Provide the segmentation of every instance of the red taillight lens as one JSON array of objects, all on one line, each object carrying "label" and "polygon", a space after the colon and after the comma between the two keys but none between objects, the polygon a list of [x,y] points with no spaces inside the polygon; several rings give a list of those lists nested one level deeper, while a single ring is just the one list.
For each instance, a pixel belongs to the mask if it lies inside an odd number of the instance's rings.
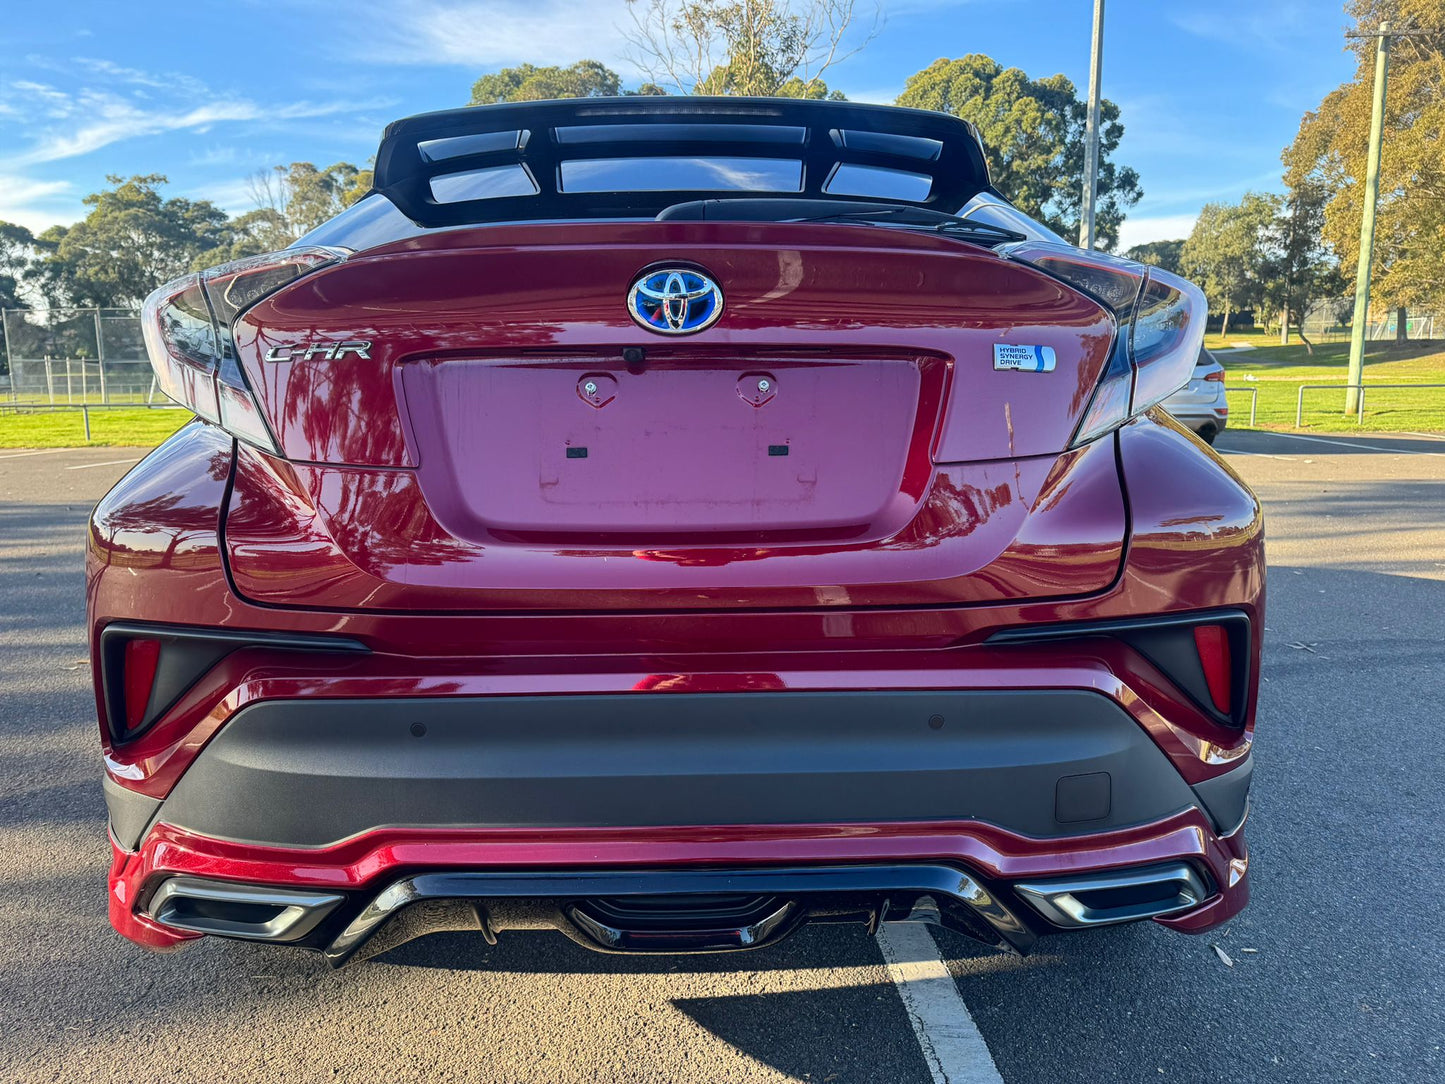
[{"label": "red taillight lens", "polygon": [[300,248],[235,261],[199,274],[191,274],[160,287],[146,299],[142,321],[147,350],[160,389],[170,398],[248,442],[271,452],[279,451],[236,358],[231,333],[232,321],[245,309],[304,274],[345,257],[343,250],[324,248]]},{"label": "red taillight lens", "polygon": [[1086,251],[1066,245],[1037,242],[1020,242],[1000,249],[1012,259],[1023,261],[1037,267],[1083,291],[1106,306],[1123,321],[1128,319],[1139,293],[1147,269],[1142,264],[1093,251]]},{"label": "red taillight lens", "polygon": [[137,638],[125,642],[123,669],[124,704],[127,731],[134,731],[143,724],[154,684],[160,656],[161,641],[155,639]]},{"label": "red taillight lens", "polygon": [[1203,380],[1223,383],[1225,379],[1224,371],[1220,370],[1217,370],[1206,373]]},{"label": "red taillight lens", "polygon": [[1227,631],[1222,625],[1202,625],[1194,628],[1193,633],[1196,647],[1211,699],[1216,709],[1227,716],[1232,711],[1232,655]]}]

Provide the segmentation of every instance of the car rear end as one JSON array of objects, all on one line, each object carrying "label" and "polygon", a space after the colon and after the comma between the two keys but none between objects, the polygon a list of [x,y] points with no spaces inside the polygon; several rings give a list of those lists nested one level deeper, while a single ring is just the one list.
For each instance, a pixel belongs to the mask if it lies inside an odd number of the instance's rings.
[{"label": "car rear end", "polygon": [[[1257,503],[1234,475],[1154,406],[1188,376],[1205,318],[1197,289],[1167,274],[1005,232],[886,228],[876,222],[748,221],[629,213],[679,192],[570,197],[559,160],[569,144],[617,161],[657,147],[727,143],[785,160],[775,128],[798,129],[799,192],[821,199],[844,164],[916,173],[957,208],[987,186],[972,132],[947,117],[816,102],[783,108],[731,100],[711,114],[653,103],[468,112],[393,129],[379,159],[379,194],[316,244],[172,283],[147,303],[149,345],[163,387],[201,415],[134,470],[97,507],[90,534],[89,599],[112,831],[111,920],[122,934],[157,949],[209,934],[314,947],[341,964],[437,929],[555,929],[601,950],[675,952],[767,945],[806,921],[932,920],[1017,952],[1045,933],[1150,917],[1182,931],[1217,926],[1247,900],[1246,808],[1262,614],[1262,534]],[[516,160],[525,165],[549,216],[470,223],[435,179]],[[635,288],[700,290],[715,286],[718,306],[699,327],[646,327]],[[411,225],[374,245],[365,235],[401,208]],[[470,140],[452,163],[416,150],[445,139]]]}]

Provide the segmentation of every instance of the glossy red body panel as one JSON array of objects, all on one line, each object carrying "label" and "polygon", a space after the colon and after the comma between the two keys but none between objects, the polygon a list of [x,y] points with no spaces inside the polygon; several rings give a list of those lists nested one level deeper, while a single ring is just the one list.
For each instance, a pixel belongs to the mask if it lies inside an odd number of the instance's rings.
[{"label": "glossy red body panel", "polygon": [[[776,350],[817,358],[844,349],[948,358],[955,386],[934,450],[939,463],[1056,454],[1066,446],[1113,342],[1114,322],[1099,306],[1038,271],[962,242],[939,236],[867,226],[677,221],[506,225],[442,232],[366,252],[304,278],[246,312],[236,326],[236,344],[247,374],[288,460],[414,467],[419,452],[406,438],[406,403],[399,401],[398,368],[414,362],[475,356],[618,357],[624,346],[642,346],[662,358],[685,359],[707,351],[735,351],[741,359]],[[726,299],[724,316],[708,330],[679,342],[640,330],[626,313],[625,288],[649,264],[680,260],[699,265],[720,283]],[[993,370],[994,342],[1051,346],[1059,368],[1043,385],[1018,372]],[[264,361],[267,351],[360,338],[372,341],[371,359]]]},{"label": "glossy red body panel", "polygon": [[236,589],[246,599],[273,606],[406,611],[485,610],[667,610],[723,607],[830,608],[954,604],[1087,595],[1104,589],[1116,579],[1123,554],[1124,509],[1111,440],[1060,456],[941,467],[921,464],[928,481],[921,502],[859,538],[702,545],[686,540],[636,545],[585,536],[547,543],[463,521],[456,534],[439,523],[418,473],[290,464],[242,446],[226,522],[227,554]]}]

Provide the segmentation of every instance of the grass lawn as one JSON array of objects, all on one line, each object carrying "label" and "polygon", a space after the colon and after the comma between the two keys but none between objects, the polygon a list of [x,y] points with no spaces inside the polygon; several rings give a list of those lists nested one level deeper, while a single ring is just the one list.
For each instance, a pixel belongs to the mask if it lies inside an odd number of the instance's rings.
[{"label": "grass lawn", "polygon": [[[90,411],[91,446],[155,446],[194,416],[181,409],[134,409],[98,409]],[[42,448],[87,446],[81,411],[36,411],[32,413],[17,413],[0,409],[0,448]]]},{"label": "grass lawn", "polygon": [[[1341,388],[1306,390],[1304,402],[1303,429],[1334,432],[1386,431],[1445,432],[1445,388],[1368,390],[1371,384],[1445,384],[1445,341],[1414,341],[1398,347],[1392,343],[1367,343],[1363,381],[1367,389],[1363,425],[1343,413],[1349,349],[1347,342],[1317,344],[1312,355],[1295,335],[1288,346],[1278,346],[1278,335],[1232,334],[1224,341],[1212,334],[1205,345],[1215,352],[1244,341],[1255,345],[1255,349],[1215,353],[1226,369],[1227,385],[1258,387],[1258,427],[1293,430],[1299,384],[1341,384]],[[1250,394],[1230,391],[1231,426],[1248,426]]]}]

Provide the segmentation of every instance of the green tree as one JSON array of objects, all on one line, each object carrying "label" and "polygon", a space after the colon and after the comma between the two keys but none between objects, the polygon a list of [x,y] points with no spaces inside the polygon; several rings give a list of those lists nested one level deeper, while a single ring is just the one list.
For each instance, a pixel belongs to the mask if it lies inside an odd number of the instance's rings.
[{"label": "green tree", "polygon": [[1346,6],[1359,36],[1349,40],[1356,57],[1355,77],[1328,94],[1317,109],[1304,115],[1295,141],[1285,152],[1286,182],[1295,190],[1306,184],[1319,185],[1327,194],[1323,212],[1323,236],[1345,266],[1354,267],[1358,259],[1360,222],[1372,103],[1376,38],[1372,36],[1383,19],[1410,33],[1391,42],[1372,278],[1372,295],[1389,307],[1419,306],[1445,310],[1445,98],[1445,6],[1438,0],[1353,0]]},{"label": "green tree", "polygon": [[31,273],[38,288],[50,303],[105,307],[137,306],[155,286],[184,272],[197,254],[223,241],[228,217],[211,202],[162,197],[159,189],[168,180],[161,174],[106,177],[112,188],[84,197],[90,212],[70,228],[53,227],[36,239],[43,254]]},{"label": "green tree", "polygon": [[677,93],[843,99],[842,93],[828,88],[822,76],[830,68],[859,51],[877,32],[880,23],[876,11],[870,28],[859,25],[856,0],[627,0],[633,25],[628,35],[632,59],[654,84]]},{"label": "green tree", "polygon": [[1182,253],[1185,243],[1184,239],[1147,242],[1133,246],[1124,253],[1126,258],[1145,264],[1158,267],[1176,274],[1182,274]]},{"label": "green tree", "polygon": [[192,265],[197,269],[248,256],[279,250],[331,218],[364,196],[373,184],[373,170],[342,161],[320,170],[311,162],[298,162],[257,172],[248,181],[254,209],[228,221],[216,245],[197,254]]},{"label": "green tree", "polygon": [[1212,309],[1222,311],[1222,334],[1227,334],[1232,314],[1263,303],[1265,287],[1272,273],[1269,250],[1270,232],[1282,205],[1282,197],[1270,194],[1246,193],[1239,204],[1211,203],[1205,205],[1182,251],[1182,268],[1204,291]]},{"label": "green tree", "polygon": [[481,105],[510,102],[607,96],[615,96],[622,93],[620,76],[598,61],[585,59],[566,67],[556,66],[541,67],[525,64],[482,76],[473,85],[469,105]]},{"label": "green tree", "polygon": [[37,257],[36,239],[29,229],[21,225],[0,221],[0,309],[22,307],[24,287],[33,263]]},{"label": "green tree", "polygon": [[[27,280],[37,253],[35,238],[29,228],[0,220],[0,310],[23,307]],[[8,372],[8,344],[4,327],[0,323],[0,373]]]},{"label": "green tree", "polygon": [[1332,250],[1324,236],[1325,208],[1331,193],[1316,179],[1305,177],[1286,194],[1268,231],[1266,243],[1271,250],[1267,265],[1267,275],[1262,291],[1264,303],[1280,312],[1281,344],[1287,343],[1292,315],[1299,324],[1300,337],[1311,355],[1314,350],[1304,332],[1304,319],[1314,301],[1343,293],[1345,284]]},{"label": "green tree", "polygon": [[[972,54],[954,60],[941,59],[909,78],[897,104],[949,113],[970,121],[978,128],[988,154],[993,184],[1020,208],[1065,237],[1078,236],[1088,104],[1079,98],[1073,82],[1061,74],[1034,80],[1018,68],[1006,68],[984,54]],[[1101,247],[1112,250],[1126,211],[1142,197],[1137,171],[1111,160],[1124,134],[1118,105],[1105,99],[1101,104],[1100,149],[1095,227]]]},{"label": "green tree", "polygon": [[227,223],[221,244],[203,251],[192,259],[191,270],[201,270],[234,260],[279,250],[290,244],[300,234],[287,223],[285,216],[271,207],[252,209],[234,218]]}]

